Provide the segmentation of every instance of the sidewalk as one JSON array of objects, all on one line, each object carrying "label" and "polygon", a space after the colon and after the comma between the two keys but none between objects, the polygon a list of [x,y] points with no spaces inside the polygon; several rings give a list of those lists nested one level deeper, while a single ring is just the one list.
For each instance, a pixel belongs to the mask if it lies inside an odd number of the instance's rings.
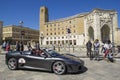
[{"label": "sidewalk", "polygon": [[[80,58],[89,58],[86,56],[86,52],[82,53],[83,52],[79,53],[69,53],[76,56]],[[115,53],[114,59],[115,58],[116,58],[120,59],[120,53]],[[104,54],[102,53],[100,53],[100,57],[103,58]]]}]

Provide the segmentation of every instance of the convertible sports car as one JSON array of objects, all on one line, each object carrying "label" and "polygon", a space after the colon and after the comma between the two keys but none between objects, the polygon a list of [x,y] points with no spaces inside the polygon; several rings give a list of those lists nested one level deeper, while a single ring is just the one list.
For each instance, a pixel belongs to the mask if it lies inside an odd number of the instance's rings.
[{"label": "convertible sports car", "polygon": [[6,54],[6,63],[9,69],[11,70],[15,70],[19,68],[20,70],[20,68],[23,69],[21,68],[37,69],[42,70],[51,71],[57,74],[63,74],[67,72],[71,72],[70,73],[82,71],[82,69],[84,65],[84,61],[83,61],[72,55],[68,54],[58,54],[60,53],[53,51],[55,50],[43,49],[40,51],[39,52],[34,50],[30,51],[26,51],[20,52],[16,51],[12,51]]}]

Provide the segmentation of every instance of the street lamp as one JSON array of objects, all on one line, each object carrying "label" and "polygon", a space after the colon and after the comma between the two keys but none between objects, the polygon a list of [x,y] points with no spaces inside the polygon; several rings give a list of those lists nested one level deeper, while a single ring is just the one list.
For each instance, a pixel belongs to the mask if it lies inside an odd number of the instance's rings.
[{"label": "street lamp", "polygon": [[71,32],[70,28],[67,28],[67,33],[69,37],[68,41],[69,49],[69,54],[70,52],[70,36]]},{"label": "street lamp", "polygon": [[19,24],[21,28],[20,34],[21,36],[21,42],[23,42],[23,35],[26,33],[22,30],[23,22],[24,21],[20,21]]},{"label": "street lamp", "polygon": [[111,18],[111,22],[112,34],[112,40],[113,50],[112,50],[114,53],[114,36],[113,23],[113,18],[114,14],[110,13],[112,14],[109,14],[110,18]]},{"label": "street lamp", "polygon": [[44,37],[43,32],[40,33],[41,45],[43,44],[43,39]]}]

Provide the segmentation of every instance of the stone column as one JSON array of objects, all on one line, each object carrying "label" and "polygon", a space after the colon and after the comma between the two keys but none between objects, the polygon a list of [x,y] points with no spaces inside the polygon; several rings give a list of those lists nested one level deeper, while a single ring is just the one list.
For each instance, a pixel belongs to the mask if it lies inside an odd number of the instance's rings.
[{"label": "stone column", "polygon": [[3,21],[0,21],[0,45],[2,43],[3,31]]},{"label": "stone column", "polygon": [[96,13],[95,12],[94,19],[94,39],[99,39],[97,40],[101,41],[101,35],[100,22],[100,16]]},{"label": "stone column", "polygon": [[118,41],[118,36],[117,32],[119,31],[117,31],[118,25],[118,17],[117,12],[115,12],[113,17],[113,21],[111,22],[113,22],[113,26],[114,38],[114,43],[116,44]]},{"label": "stone column", "polygon": [[87,43],[89,39],[88,34],[88,26],[87,21],[87,17],[85,17],[84,20],[84,29],[85,41],[85,45]]}]

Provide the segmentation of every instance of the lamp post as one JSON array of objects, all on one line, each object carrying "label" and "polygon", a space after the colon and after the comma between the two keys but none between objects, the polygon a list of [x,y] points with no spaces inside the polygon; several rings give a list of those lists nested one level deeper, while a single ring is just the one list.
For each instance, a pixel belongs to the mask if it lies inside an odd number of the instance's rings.
[{"label": "lamp post", "polygon": [[70,28],[67,28],[67,32],[69,37],[68,41],[69,49],[69,54],[70,52],[70,35],[71,31]]},{"label": "lamp post", "polygon": [[114,35],[113,22],[113,18],[114,14],[110,14],[111,22],[112,35],[112,44],[113,46],[112,51],[115,52],[114,47]]},{"label": "lamp post", "polygon": [[22,29],[23,25],[23,21],[20,21],[19,24],[21,28],[20,34],[21,36],[21,42],[23,42],[23,36],[25,33]]},{"label": "lamp post", "polygon": [[44,35],[43,37],[43,32],[40,33],[41,45],[43,45],[43,41]]}]

